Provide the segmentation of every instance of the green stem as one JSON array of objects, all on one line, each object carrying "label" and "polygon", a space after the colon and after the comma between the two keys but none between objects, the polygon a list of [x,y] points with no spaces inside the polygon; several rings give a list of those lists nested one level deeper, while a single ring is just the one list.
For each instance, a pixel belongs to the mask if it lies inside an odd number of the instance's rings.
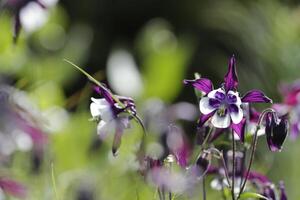
[{"label": "green stem", "polygon": [[234,132],[232,129],[231,133],[232,131],[232,185],[231,190],[232,200],[235,200],[234,187],[235,189],[235,169],[236,168],[235,164],[236,166],[235,161],[235,153],[236,149],[234,136]]}]

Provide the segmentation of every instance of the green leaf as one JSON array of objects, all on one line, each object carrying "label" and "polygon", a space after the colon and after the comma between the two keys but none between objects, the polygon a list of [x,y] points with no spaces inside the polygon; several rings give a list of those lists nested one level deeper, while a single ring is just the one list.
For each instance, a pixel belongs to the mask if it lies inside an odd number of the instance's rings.
[{"label": "green leaf", "polygon": [[241,194],[239,199],[252,199],[250,198],[263,199],[268,200],[268,198],[260,194],[252,192],[245,192]]}]

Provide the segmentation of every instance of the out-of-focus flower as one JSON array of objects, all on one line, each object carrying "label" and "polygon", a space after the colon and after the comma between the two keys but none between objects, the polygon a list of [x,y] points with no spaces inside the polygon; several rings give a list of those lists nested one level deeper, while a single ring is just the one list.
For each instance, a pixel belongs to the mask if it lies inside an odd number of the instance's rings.
[{"label": "out-of-focus flower", "polygon": [[283,103],[278,104],[274,104],[273,107],[281,116],[288,114],[289,115],[290,129],[290,135],[291,139],[295,139],[299,136],[300,132],[300,81],[297,81],[292,84],[288,85],[282,85],[280,88],[280,92],[284,99],[283,98]]},{"label": "out-of-focus flower", "polygon": [[52,6],[58,1],[56,0],[6,0],[3,6],[12,12],[14,18],[13,31],[13,36],[14,42],[16,42],[18,38],[21,28],[24,28],[26,32],[31,32],[42,26],[47,20],[48,16],[48,12],[47,9]]},{"label": "out-of-focus flower", "polygon": [[[111,130],[115,130],[114,138],[113,142],[112,151],[114,155],[115,155],[121,143],[121,138],[123,134],[124,130],[130,127],[130,121],[133,117],[131,116],[136,114],[136,111],[134,102],[131,98],[118,96],[114,96],[124,105],[120,105],[113,97],[108,89],[101,87],[95,87],[95,89],[103,98],[99,99],[91,98],[92,102],[90,105],[90,109],[93,119],[97,120],[98,122],[97,128],[97,132],[100,138],[104,139]],[[127,112],[129,112],[133,115],[131,115]]]},{"label": "out-of-focus flower", "polygon": [[173,125],[170,125],[169,127],[169,131],[167,135],[167,145],[173,155],[175,156],[176,160],[181,167],[187,167],[188,163],[188,159],[190,155],[191,154],[189,145],[187,140],[183,134],[183,132],[180,128]]},{"label": "out-of-focus flower", "polygon": [[15,181],[8,178],[2,177],[0,177],[0,187],[3,192],[9,195],[19,198],[25,198],[27,192],[25,186],[24,186],[20,183]]},{"label": "out-of-focus flower", "polygon": [[41,128],[40,119],[33,105],[30,106],[31,102],[27,98],[25,93],[11,87],[5,86],[0,87],[0,139],[0,154],[5,157],[10,155],[16,150],[27,151],[33,149],[35,154],[42,154],[44,149],[47,142],[47,137]]},{"label": "out-of-focus flower", "polygon": [[273,112],[271,112],[266,114],[266,124],[265,131],[268,145],[270,150],[273,151],[280,151],[282,148],[282,146],[288,133],[289,125],[286,116],[278,117],[277,113]]},{"label": "out-of-focus flower", "polygon": [[191,85],[203,93],[204,97],[202,97],[199,103],[200,110],[202,114],[199,121],[200,126],[204,124],[207,120],[211,120],[212,125],[217,128],[226,128],[231,127],[239,137],[242,141],[244,138],[244,129],[243,129],[245,122],[243,115],[243,111],[242,107],[241,107],[243,103],[269,103],[273,101],[266,96],[259,90],[253,90],[248,92],[241,98],[237,92],[238,80],[235,67],[236,63],[234,55],[229,59],[228,71],[224,78],[224,82],[221,87],[217,89],[213,89],[213,85],[211,81],[205,78],[201,78],[193,80],[184,80],[184,84]]}]

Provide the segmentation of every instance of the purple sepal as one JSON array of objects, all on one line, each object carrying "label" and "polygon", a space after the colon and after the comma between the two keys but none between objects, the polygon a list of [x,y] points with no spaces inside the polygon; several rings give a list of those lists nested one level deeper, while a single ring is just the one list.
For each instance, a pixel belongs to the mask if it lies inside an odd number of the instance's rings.
[{"label": "purple sepal", "polygon": [[125,117],[127,118],[119,118],[115,119],[115,124],[116,128],[113,141],[112,150],[113,155],[116,156],[117,154],[117,152],[121,144],[121,140],[124,130],[129,127],[130,123],[129,118]]},{"label": "purple sepal", "polygon": [[264,187],[263,192],[263,196],[264,196],[271,200],[276,200],[276,196],[274,187],[271,186],[273,185],[268,185]]},{"label": "purple sepal", "polygon": [[212,112],[206,115],[202,114],[200,117],[198,124],[198,128],[202,127],[206,122],[208,120],[213,116],[215,112]]},{"label": "purple sepal", "polygon": [[266,96],[265,96],[263,92],[259,90],[252,90],[248,92],[241,98],[242,102],[249,103],[272,103],[272,100]]},{"label": "purple sepal", "polygon": [[244,142],[245,130],[246,120],[244,117],[241,122],[239,124],[235,124],[233,123],[232,122],[231,127],[234,131],[239,137],[242,142]]},{"label": "purple sepal", "polygon": [[279,182],[280,194],[280,200],[287,200],[287,196],[285,191],[285,187],[283,181],[281,181]]},{"label": "purple sepal", "polygon": [[[258,182],[263,185],[266,185],[271,183],[271,182],[267,177],[262,174],[258,173],[259,172],[250,171],[248,175],[248,180],[250,180],[252,182]],[[244,176],[246,176],[246,171],[245,174]]]},{"label": "purple sepal", "polygon": [[212,82],[208,79],[204,78],[199,78],[201,79],[189,80],[184,80],[184,84],[187,85],[191,85],[196,88],[196,89],[205,93],[206,94],[207,94],[211,91],[213,90],[213,86]]},{"label": "purple sepal", "polygon": [[95,91],[105,98],[107,102],[111,105],[114,105],[115,103],[115,102],[112,97],[109,91],[108,90],[108,89],[102,87],[96,86],[94,88]]},{"label": "purple sepal", "polygon": [[6,178],[2,178],[4,177],[0,178],[0,188],[6,193],[15,197],[20,198],[25,198],[27,192],[25,186],[13,180]]},{"label": "purple sepal", "polygon": [[238,85],[238,79],[235,66],[236,66],[236,61],[234,55],[230,58],[228,65],[228,71],[224,78],[224,82],[225,90],[227,91],[232,90],[236,90]]}]

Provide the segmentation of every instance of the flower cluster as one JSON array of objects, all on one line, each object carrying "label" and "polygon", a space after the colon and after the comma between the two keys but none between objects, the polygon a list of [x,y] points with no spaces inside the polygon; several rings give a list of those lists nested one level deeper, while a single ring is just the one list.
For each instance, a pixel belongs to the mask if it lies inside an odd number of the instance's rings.
[{"label": "flower cluster", "polygon": [[[212,175],[211,188],[223,191],[223,199],[232,198],[232,200],[245,199],[247,195],[253,198],[259,198],[275,200],[286,200],[287,198],[282,180],[277,188],[265,175],[251,170],[259,135],[265,135],[269,148],[272,152],[281,150],[289,129],[288,116],[279,114],[272,106],[260,112],[254,109],[252,103],[272,103],[272,100],[261,91],[256,89],[252,90],[241,96],[238,91],[238,77],[236,71],[236,61],[234,55],[229,59],[228,70],[220,87],[215,90],[211,81],[206,78],[199,78],[192,80],[184,80],[184,84],[192,86],[202,94],[199,103],[200,116],[197,127],[196,145],[200,145],[200,148],[192,147],[181,126],[177,121],[181,119],[189,121],[193,120],[195,114],[193,106],[184,103],[168,107],[155,101],[155,105],[151,105],[149,110],[146,106],[145,127],[137,115],[135,104],[132,98],[114,95],[109,89],[102,84],[96,82],[95,91],[103,97],[101,99],[91,98],[90,110],[93,120],[97,121],[97,132],[102,141],[110,132],[114,132],[112,151],[115,155],[121,143],[121,138],[125,129],[129,128],[131,119],[137,120],[144,128],[155,129],[159,134],[164,149],[162,154],[153,154],[144,151],[142,162],[140,162],[140,173],[146,176],[146,180],[157,188],[159,199],[164,199],[167,194],[171,200],[173,193],[196,193],[198,184],[202,182],[203,199],[206,199],[205,178]],[[218,140],[221,136],[224,143],[231,141],[232,145],[219,145]],[[154,145],[158,152],[161,146]],[[181,107],[185,107],[179,112],[175,110]],[[184,117],[180,115],[181,111],[185,112]],[[249,152],[249,159],[244,158]],[[196,148],[200,152],[195,152]],[[154,127],[151,123],[155,122]]]}]

